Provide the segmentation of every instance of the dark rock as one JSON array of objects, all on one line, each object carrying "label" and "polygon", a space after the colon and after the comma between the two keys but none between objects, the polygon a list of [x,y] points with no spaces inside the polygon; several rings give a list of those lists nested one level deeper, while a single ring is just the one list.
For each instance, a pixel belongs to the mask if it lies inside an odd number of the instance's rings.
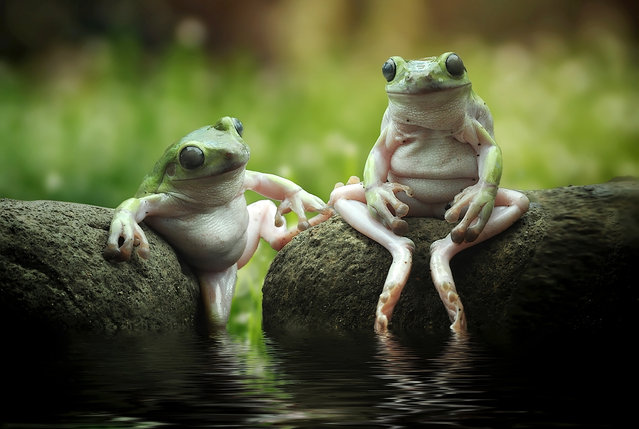
[{"label": "dark rock", "polygon": [[[525,192],[531,200],[530,210],[506,232],[464,251],[453,259],[451,266],[467,315],[469,331],[509,338],[528,338],[571,334],[598,335],[632,331],[638,327],[639,291],[632,266],[639,261],[639,180],[620,179],[602,184]],[[276,256],[266,277],[263,289],[263,323],[266,330],[288,330],[311,329],[347,331],[373,328],[376,304],[391,261],[389,253],[381,246],[351,228],[337,215],[330,220],[299,235]],[[393,315],[390,331],[424,332],[448,329],[449,321],[430,278],[429,267],[429,247],[432,241],[445,236],[453,227],[442,220],[423,218],[407,218],[410,228],[408,235],[417,245],[411,275]]]},{"label": "dark rock", "polygon": [[172,248],[152,231],[142,225],[150,242],[151,252],[149,260],[141,260],[135,252],[130,262],[116,263],[106,261],[102,255],[113,210],[105,208],[72,203],[48,201],[21,201],[2,199],[0,203],[0,310],[5,331],[48,333],[84,332],[107,333],[127,331],[178,329],[196,326],[200,302],[198,281],[188,268],[181,265]]}]

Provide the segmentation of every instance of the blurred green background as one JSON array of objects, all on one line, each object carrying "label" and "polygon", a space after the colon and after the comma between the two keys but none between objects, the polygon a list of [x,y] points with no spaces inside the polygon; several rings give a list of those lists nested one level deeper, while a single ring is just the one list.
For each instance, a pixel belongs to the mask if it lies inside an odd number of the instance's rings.
[{"label": "blurred green background", "polygon": [[[502,187],[529,189],[596,183],[625,175],[639,176],[639,72],[638,27],[639,7],[635,1],[579,1],[539,0],[534,2],[377,0],[128,1],[124,0],[72,1],[0,0],[0,197],[20,199],[54,199],[113,207],[132,194],[168,144],[190,131],[230,114],[243,120],[246,140],[253,151],[249,169],[284,175],[326,200],[335,182],[361,174],[365,159],[379,132],[379,125],[386,103],[381,65],[391,54],[413,59],[455,50],[464,60],[476,92],[490,105],[495,121],[496,138],[503,150],[505,163]],[[274,253],[263,244],[253,261],[240,272],[229,331],[249,340],[261,336],[261,283]]]}]

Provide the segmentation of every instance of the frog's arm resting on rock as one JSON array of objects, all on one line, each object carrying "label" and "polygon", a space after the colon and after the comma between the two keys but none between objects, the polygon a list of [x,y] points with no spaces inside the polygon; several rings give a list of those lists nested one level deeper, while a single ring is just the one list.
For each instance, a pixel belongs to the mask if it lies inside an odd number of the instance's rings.
[{"label": "frog's arm resting on rock", "polygon": [[[149,252],[149,246],[148,241],[142,229],[139,225],[148,215],[156,215],[175,211],[175,205],[168,203],[172,198],[167,194],[163,193],[159,193],[140,198],[132,197],[122,202],[115,210],[110,229],[110,233],[107,241],[107,245],[103,253],[106,259],[125,261],[130,259],[134,247],[137,247],[138,254],[143,258],[148,258]],[[119,243],[122,238],[123,242]]]}]

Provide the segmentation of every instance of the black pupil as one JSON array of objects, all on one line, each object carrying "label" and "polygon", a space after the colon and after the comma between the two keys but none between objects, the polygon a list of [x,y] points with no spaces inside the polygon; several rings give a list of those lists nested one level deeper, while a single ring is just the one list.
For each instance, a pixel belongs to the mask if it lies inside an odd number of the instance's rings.
[{"label": "black pupil", "polygon": [[233,123],[235,128],[237,132],[240,136],[241,138],[243,131],[243,126],[242,122],[238,119],[237,118],[233,118]]},{"label": "black pupil", "polygon": [[201,149],[194,146],[187,146],[181,150],[179,157],[180,164],[187,169],[194,169],[199,167],[203,165],[204,161],[204,155]]},{"label": "black pupil", "polygon": [[463,75],[465,68],[463,62],[459,56],[455,54],[450,54],[446,60],[446,67],[448,72],[454,77],[459,77]]},{"label": "black pupil", "polygon": [[395,63],[391,58],[384,63],[382,67],[382,71],[383,75],[387,81],[388,82],[392,81],[395,77],[396,71],[396,65]]}]

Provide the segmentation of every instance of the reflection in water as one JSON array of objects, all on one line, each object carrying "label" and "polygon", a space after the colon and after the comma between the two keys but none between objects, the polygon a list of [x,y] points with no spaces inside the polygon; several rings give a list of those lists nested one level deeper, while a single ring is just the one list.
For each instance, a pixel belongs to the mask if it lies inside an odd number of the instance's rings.
[{"label": "reflection in water", "polygon": [[[339,336],[281,333],[270,333],[258,344],[248,344],[223,333],[208,338],[188,333],[154,334],[108,338],[75,338],[52,347],[38,349],[39,341],[31,341],[31,347],[7,346],[10,358],[2,368],[3,388],[12,394],[3,402],[2,423],[19,423],[23,427],[154,427],[179,426],[238,427],[316,427],[322,425],[392,428],[412,426],[417,423],[444,424],[459,427],[545,427],[553,425],[607,427],[610,419],[623,411],[621,393],[615,394],[610,380],[601,391],[596,381],[620,379],[609,377],[610,365],[588,366],[587,373],[575,368],[573,356],[563,357],[555,348],[549,351],[546,365],[538,356],[522,360],[521,356],[497,356],[472,338],[451,336],[382,337],[366,332]],[[594,354],[575,352],[583,365]],[[620,372],[627,373],[629,367],[618,364]]]},{"label": "reflection in water", "polygon": [[411,348],[402,344],[391,335],[380,337],[378,358],[382,361],[380,369],[383,373],[380,377],[388,383],[390,395],[381,407],[388,409],[390,419],[395,418],[405,419],[410,415],[412,421],[421,421],[433,423],[442,423],[446,421],[458,421],[490,411],[489,399],[478,383],[485,375],[479,371],[483,357],[473,347],[468,336],[452,334],[438,354],[426,361]]}]

